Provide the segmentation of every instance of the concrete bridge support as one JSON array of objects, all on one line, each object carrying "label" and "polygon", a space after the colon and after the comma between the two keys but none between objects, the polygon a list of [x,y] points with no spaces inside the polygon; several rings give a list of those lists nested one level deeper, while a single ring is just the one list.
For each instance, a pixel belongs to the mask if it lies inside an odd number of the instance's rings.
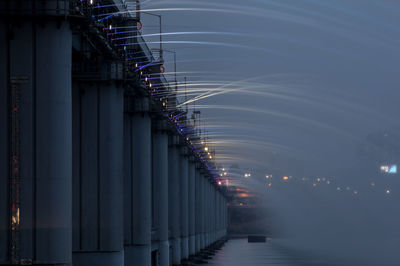
[{"label": "concrete bridge support", "polygon": [[8,240],[9,230],[8,232],[10,218],[9,215],[9,181],[8,183],[9,171],[9,124],[8,126],[9,112],[10,108],[8,103],[9,101],[9,64],[8,60],[9,52],[9,43],[7,31],[8,31],[5,21],[0,21],[0,46],[6,49],[0,49],[0,126],[0,200],[0,263],[6,263],[8,260],[8,248],[9,244]]},{"label": "concrete bridge support", "polygon": [[222,218],[223,228],[223,234],[225,235],[227,234],[228,222],[228,210],[227,201],[224,197],[223,199],[223,206],[224,206],[222,214],[223,214]]},{"label": "concrete bridge support", "polygon": [[195,203],[195,189],[196,191],[195,178],[196,166],[195,161],[193,157],[189,157],[188,182],[189,180],[189,202],[188,200],[189,206],[189,256],[191,256],[195,255],[196,251],[195,250],[195,210],[196,212]]},{"label": "concrete bridge support", "polygon": [[179,265],[181,261],[181,245],[180,216],[181,209],[180,202],[180,173],[179,169],[180,161],[180,152],[178,147],[179,143],[179,138],[177,134],[172,134],[169,138],[169,150],[168,159],[169,167],[168,165],[169,182],[168,186],[169,190],[169,222],[171,233],[171,240],[170,244],[172,248],[171,261],[173,265]]},{"label": "concrete bridge support", "polygon": [[180,164],[180,188],[181,196],[180,200],[181,206],[181,260],[187,260],[189,255],[189,196],[189,191],[188,172],[189,174],[188,167],[188,154],[187,147],[181,145]]},{"label": "concrete bridge support", "polygon": [[169,256],[169,240],[168,242],[169,234],[168,211],[168,136],[166,120],[158,119],[154,119],[153,124],[153,154],[152,152],[153,161],[152,165],[153,169],[153,187],[154,209],[155,209],[153,218],[155,222],[155,226],[158,230],[159,250],[159,262],[158,266],[169,266],[170,259]]},{"label": "concrete bridge support", "polygon": [[200,216],[201,222],[201,226],[200,245],[201,249],[204,249],[206,246],[206,228],[207,224],[206,217],[206,201],[207,203],[206,196],[206,179],[204,174],[203,172],[200,178],[200,182],[201,188],[200,187],[201,203],[201,218]]},{"label": "concrete bridge support", "polygon": [[123,89],[114,82],[97,82],[92,84],[86,83],[80,83],[74,84],[73,101],[73,159],[73,251],[73,266],[95,265],[120,266],[124,265],[123,242],[123,230],[122,209],[123,203],[122,192],[123,126]]},{"label": "concrete bridge support", "polygon": [[215,232],[215,220],[216,214],[215,210],[216,204],[215,199],[216,191],[214,186],[211,186],[211,195],[210,202],[211,200],[210,209],[211,215],[210,220],[211,224],[210,239],[210,244],[216,241]]},{"label": "concrete bridge support", "polygon": [[218,207],[217,214],[217,238],[221,238],[224,236],[222,231],[223,229],[222,214],[224,209],[223,206],[222,195],[223,194],[219,193],[217,195],[217,202],[218,200],[217,207]]},{"label": "concrete bridge support", "polygon": [[202,202],[202,192],[201,179],[202,177],[200,171],[197,164],[197,166],[195,170],[195,188],[196,186],[195,193],[195,253],[196,253],[200,252],[201,248],[201,240],[202,220],[201,204]]},{"label": "concrete bridge support", "polygon": [[208,204],[207,213],[208,222],[207,239],[207,246],[209,246],[212,242],[212,230],[213,210],[212,191],[212,186],[210,182],[210,178],[211,178],[210,176],[207,183],[208,193],[207,200]]},{"label": "concrete bridge support", "polygon": [[205,195],[204,198],[205,198],[204,205],[204,218],[205,222],[204,229],[204,248],[206,248],[208,246],[209,242],[208,236],[209,228],[209,212],[208,214],[209,206],[209,190],[208,181],[209,180],[205,179],[204,184]]},{"label": "concrete bridge support", "polygon": [[[0,10],[9,14],[20,13],[18,21],[7,21],[6,16],[0,15],[0,163],[0,264],[20,264],[21,262],[38,265],[71,265],[72,209],[72,145],[71,64],[72,36],[68,20],[63,20],[58,24],[45,11],[40,25],[33,20],[31,14],[36,11],[24,1],[15,9],[6,9],[10,1],[0,1]],[[65,14],[67,10],[60,10],[60,14]],[[19,10],[24,5],[24,11]]]},{"label": "concrete bridge support", "polygon": [[217,218],[218,214],[217,209],[218,206],[217,195],[218,192],[216,187],[214,185],[213,188],[213,242],[214,242],[218,240],[217,233]]},{"label": "concrete bridge support", "polygon": [[[150,108],[149,87],[134,88],[144,75],[126,71],[126,64],[113,49],[105,44],[104,32],[96,32],[96,26],[81,27],[73,47],[67,8],[68,0],[50,1],[0,1],[0,11],[9,3],[20,3],[24,10],[13,23],[0,15],[0,112],[0,265],[10,265],[113,266],[150,266],[152,262],[152,181],[153,177],[154,224],[157,231],[160,266],[183,263],[226,233],[226,203],[224,198],[218,200],[218,193],[208,179],[210,173],[203,164],[188,156],[201,156],[191,152],[185,136],[166,131],[165,118],[154,120],[153,131],[151,114],[165,115],[162,105],[166,103],[155,97]],[[119,82],[124,79],[124,88],[112,74],[96,76],[103,68],[96,64],[93,76],[91,61],[96,53],[115,61],[104,69],[123,68]],[[82,63],[82,69],[89,65],[88,71],[78,76],[75,63]],[[33,2],[42,9],[32,11]],[[73,82],[71,73],[72,57],[74,61]],[[138,44],[134,50],[147,48]],[[216,234],[219,222],[222,232]],[[31,19],[40,13],[40,20]],[[74,21],[73,29],[79,29]]]},{"label": "concrete bridge support", "polygon": [[125,115],[124,130],[124,158],[125,162],[124,171],[124,225],[125,247],[125,266],[140,265],[151,265],[151,123],[149,101],[148,97],[142,97],[136,96],[134,101],[132,113]]}]

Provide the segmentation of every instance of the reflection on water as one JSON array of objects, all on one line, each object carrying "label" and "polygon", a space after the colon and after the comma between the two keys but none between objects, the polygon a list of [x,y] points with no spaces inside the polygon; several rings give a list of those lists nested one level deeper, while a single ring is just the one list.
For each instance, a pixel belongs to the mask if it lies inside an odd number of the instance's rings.
[{"label": "reflection on water", "polygon": [[234,239],[227,242],[223,248],[218,252],[208,265],[215,266],[253,266],[276,265],[289,265],[293,266],[304,265],[351,265],[353,264],[340,263],[332,258],[326,257],[318,257],[307,255],[302,252],[291,250],[284,248],[273,241],[268,240],[267,243],[248,243],[246,239]]}]

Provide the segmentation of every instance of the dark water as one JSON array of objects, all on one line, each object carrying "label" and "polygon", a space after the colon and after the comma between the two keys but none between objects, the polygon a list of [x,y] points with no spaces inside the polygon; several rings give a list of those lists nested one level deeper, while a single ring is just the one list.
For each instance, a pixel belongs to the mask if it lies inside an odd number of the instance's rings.
[{"label": "dark water", "polygon": [[[303,252],[288,249],[273,241],[267,241],[267,243],[248,243],[246,239],[234,239],[227,242],[223,248],[219,251],[209,263],[208,265],[217,266],[253,266],[276,265],[288,265],[292,266],[299,265],[343,265],[345,264],[340,263],[332,258],[324,257],[319,257],[308,255]],[[346,265],[352,265],[346,263]]]}]

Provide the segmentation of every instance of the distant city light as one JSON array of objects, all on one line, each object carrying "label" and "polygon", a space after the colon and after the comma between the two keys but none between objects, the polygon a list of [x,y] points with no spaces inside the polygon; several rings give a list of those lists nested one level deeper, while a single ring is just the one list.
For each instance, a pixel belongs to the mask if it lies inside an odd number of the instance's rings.
[{"label": "distant city light", "polygon": [[271,187],[272,185],[272,183],[268,183],[268,187]]},{"label": "distant city light", "polygon": [[337,191],[341,191],[341,188],[339,187],[337,187]]},{"label": "distant city light", "polygon": [[380,169],[382,173],[395,174],[397,174],[397,165],[382,165],[381,167],[380,165]]},{"label": "distant city light", "polygon": [[272,175],[267,175],[265,176],[267,180],[268,179],[272,178]]},{"label": "distant city light", "polygon": [[329,186],[330,182],[328,179],[326,182]]},{"label": "distant city light", "polygon": [[355,189],[353,193],[356,195],[358,194],[358,191],[356,190]]},{"label": "distant city light", "polygon": [[251,177],[251,174],[249,173],[245,173],[244,176],[246,178]]},{"label": "distant city light", "polygon": [[222,185],[222,182],[220,181],[218,181],[218,185]]},{"label": "distant city light", "polygon": [[284,176],[282,179],[285,181],[286,181],[290,178],[288,176]]},{"label": "distant city light", "polygon": [[391,192],[391,190],[390,189],[386,189],[386,192],[385,190],[386,194],[390,194]]},{"label": "distant city light", "polygon": [[208,151],[208,147],[206,147],[203,149],[207,152]]},{"label": "distant city light", "polygon": [[315,183],[313,183],[313,187],[316,187],[318,185]]},{"label": "distant city light", "polygon": [[374,184],[376,183],[372,182],[370,183],[371,187],[374,187],[376,185]]}]

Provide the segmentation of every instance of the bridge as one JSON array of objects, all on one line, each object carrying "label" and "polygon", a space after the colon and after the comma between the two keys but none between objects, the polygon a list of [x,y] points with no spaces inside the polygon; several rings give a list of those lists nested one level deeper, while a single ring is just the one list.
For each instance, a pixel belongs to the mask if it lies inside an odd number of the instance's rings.
[{"label": "bridge", "polygon": [[205,139],[198,132],[186,109],[179,108],[177,82],[169,82],[163,74],[163,51],[161,46],[157,58],[149,48],[140,33],[140,3],[120,0],[8,0],[0,2],[0,231],[0,265],[150,266],[183,265],[207,255],[208,249],[221,242],[227,231],[227,190],[218,184],[219,170]]}]

